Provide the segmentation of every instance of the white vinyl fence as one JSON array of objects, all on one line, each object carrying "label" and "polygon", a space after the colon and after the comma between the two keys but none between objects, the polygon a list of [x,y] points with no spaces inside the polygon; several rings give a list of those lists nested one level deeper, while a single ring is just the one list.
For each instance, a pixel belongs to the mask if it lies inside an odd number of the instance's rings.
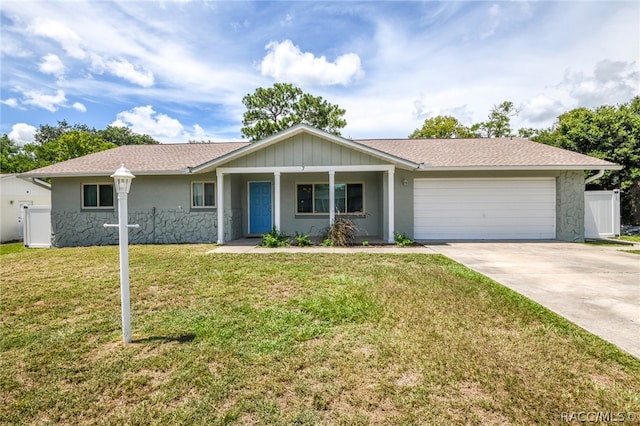
[{"label": "white vinyl fence", "polygon": [[608,190],[606,191],[585,191],[585,238],[598,238],[620,236],[620,190]]},{"label": "white vinyl fence", "polygon": [[24,206],[24,246],[30,248],[51,248],[51,206]]}]

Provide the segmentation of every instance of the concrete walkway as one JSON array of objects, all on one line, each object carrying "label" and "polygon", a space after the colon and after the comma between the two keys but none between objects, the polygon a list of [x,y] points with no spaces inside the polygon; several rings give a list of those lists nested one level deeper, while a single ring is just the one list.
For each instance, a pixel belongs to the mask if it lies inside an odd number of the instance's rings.
[{"label": "concrete walkway", "polygon": [[370,246],[355,245],[350,247],[325,247],[321,246],[303,247],[292,246],[279,248],[269,248],[257,246],[261,240],[256,238],[247,238],[229,242],[229,243],[209,251],[209,253],[249,253],[253,254],[280,253],[357,253],[361,252],[375,254],[404,254],[411,253],[434,254],[434,250],[428,247],[419,245],[408,247],[400,247],[393,245],[385,244],[380,241],[372,241]]},{"label": "concrete walkway", "polygon": [[621,249],[636,249],[640,247],[600,246],[552,241],[532,242],[464,242],[429,244],[410,247],[398,247],[391,245],[354,246],[349,248],[316,246],[307,248],[291,247],[273,249],[258,247],[259,239],[243,239],[212,249],[210,253],[348,253],[360,252],[386,254],[418,253],[431,254],[440,253],[520,293],[635,356],[640,358],[640,255],[622,252]]}]

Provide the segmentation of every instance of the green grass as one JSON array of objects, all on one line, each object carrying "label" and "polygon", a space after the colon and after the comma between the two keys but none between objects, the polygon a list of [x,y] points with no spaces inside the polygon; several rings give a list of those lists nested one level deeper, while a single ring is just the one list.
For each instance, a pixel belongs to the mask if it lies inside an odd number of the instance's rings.
[{"label": "green grass", "polygon": [[630,241],[636,243],[640,243],[640,235],[623,235],[619,237],[621,240]]},{"label": "green grass", "polygon": [[640,254],[640,250],[621,250],[621,251],[633,254]]},{"label": "green grass", "polygon": [[640,361],[500,285],[440,255],[320,254],[263,254],[259,255],[205,254],[209,246],[131,246],[131,290],[134,344],[121,344],[117,247],[30,250],[2,255],[0,297],[0,424],[346,424],[561,424],[563,412],[639,412],[640,403]]},{"label": "green grass", "polygon": [[23,242],[13,242],[15,243],[10,243],[0,244],[0,255],[8,254],[13,253],[18,253],[23,251],[26,250]]}]

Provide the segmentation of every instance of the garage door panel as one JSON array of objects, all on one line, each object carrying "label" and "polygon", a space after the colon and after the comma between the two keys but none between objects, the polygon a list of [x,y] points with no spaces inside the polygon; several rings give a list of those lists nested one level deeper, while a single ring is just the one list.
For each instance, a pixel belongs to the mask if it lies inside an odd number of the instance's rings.
[{"label": "garage door panel", "polygon": [[414,238],[419,239],[544,239],[555,238],[555,182],[554,178],[535,179],[516,178],[512,179],[416,179],[414,183]]},{"label": "garage door panel", "polygon": [[[419,210],[418,215],[425,213],[442,212],[457,214],[457,213],[474,211],[481,212],[496,212],[503,215],[504,208],[496,204],[484,205],[484,203],[452,202],[437,202],[432,205],[425,204],[416,206],[420,207],[424,206],[425,208]],[[533,212],[547,212],[551,210],[555,207],[555,203],[547,202],[543,200],[539,202],[534,200],[531,204],[527,203],[522,203],[507,205],[512,214],[522,213],[524,215],[528,215]]]}]

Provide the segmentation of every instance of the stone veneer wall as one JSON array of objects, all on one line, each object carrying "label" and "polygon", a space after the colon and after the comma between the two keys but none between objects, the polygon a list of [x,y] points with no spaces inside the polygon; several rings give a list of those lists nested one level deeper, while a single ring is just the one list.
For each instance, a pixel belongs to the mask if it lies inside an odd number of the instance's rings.
[{"label": "stone veneer wall", "polygon": [[584,242],[584,175],[583,171],[562,171],[556,180],[556,238],[561,241],[578,242]]},{"label": "stone veneer wall", "polygon": [[[181,209],[171,210],[154,209],[143,211],[129,211],[129,218],[130,224],[139,224],[141,228],[130,228],[129,235],[129,241],[133,244],[208,243],[215,243],[217,239],[217,214],[215,210],[199,211],[186,211]],[[104,223],[116,224],[118,219],[117,210],[113,212],[104,212],[52,211],[52,244],[56,247],[85,246],[118,244],[118,228],[103,228]],[[242,233],[240,220],[241,212],[230,211],[225,217],[225,240]]]}]

